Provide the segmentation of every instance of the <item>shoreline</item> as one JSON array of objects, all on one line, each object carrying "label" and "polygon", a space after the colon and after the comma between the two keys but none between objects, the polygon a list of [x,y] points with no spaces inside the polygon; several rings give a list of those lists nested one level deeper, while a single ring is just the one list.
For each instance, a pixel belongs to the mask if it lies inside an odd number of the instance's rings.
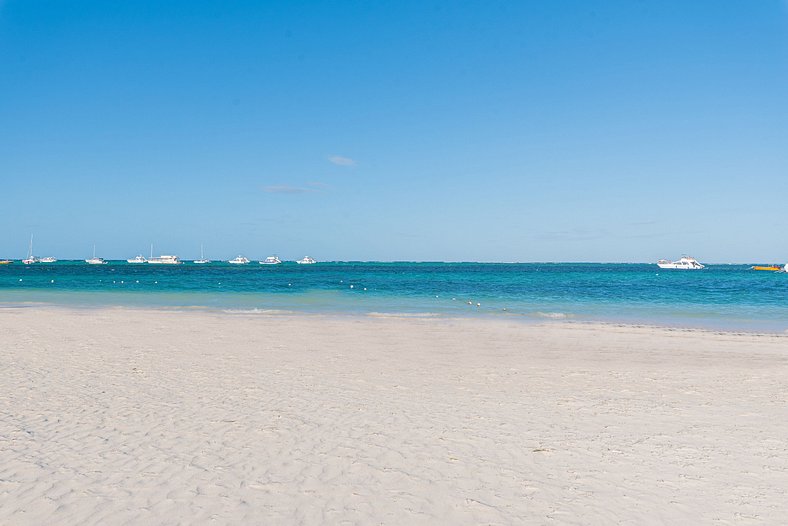
[{"label": "shoreline", "polygon": [[788,337],[788,328],[775,328],[770,330],[712,325],[699,325],[663,323],[643,320],[639,321],[583,318],[572,315],[550,316],[555,313],[481,312],[473,312],[463,315],[441,312],[332,311],[328,312],[270,308],[238,308],[216,307],[201,305],[159,305],[65,304],[45,302],[7,303],[0,302],[0,312],[18,309],[45,311],[49,310],[66,312],[73,310],[78,312],[89,311],[97,312],[102,310],[119,311],[127,310],[135,312],[202,312],[208,314],[235,316],[283,316],[313,318],[360,319],[423,319],[446,320],[477,320],[483,322],[509,322],[533,326],[543,325],[548,326],[573,325],[589,327],[629,327],[637,329],[647,329],[718,334],[756,335],[768,337]]}]

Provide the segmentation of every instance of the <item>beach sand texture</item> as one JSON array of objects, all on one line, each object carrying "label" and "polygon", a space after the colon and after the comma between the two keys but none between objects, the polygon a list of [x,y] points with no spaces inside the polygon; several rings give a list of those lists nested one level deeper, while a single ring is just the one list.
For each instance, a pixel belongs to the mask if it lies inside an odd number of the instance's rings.
[{"label": "beach sand texture", "polygon": [[238,314],[110,309],[19,308],[0,312],[0,525],[83,524],[784,524],[788,517],[788,337],[565,323],[531,325],[507,321]]}]

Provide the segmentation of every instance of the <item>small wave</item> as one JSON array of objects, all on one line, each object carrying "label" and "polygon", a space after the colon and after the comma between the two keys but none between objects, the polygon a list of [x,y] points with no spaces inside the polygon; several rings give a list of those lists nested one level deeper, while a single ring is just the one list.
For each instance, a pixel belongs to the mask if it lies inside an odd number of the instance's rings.
[{"label": "small wave", "polygon": [[411,313],[395,313],[375,312],[371,312],[366,315],[370,317],[389,318],[430,318],[439,317],[442,315],[438,313],[429,312]]},{"label": "small wave", "polygon": [[277,309],[262,309],[254,308],[252,309],[226,309],[222,310],[223,313],[232,314],[293,314],[293,311]]},{"label": "small wave", "polygon": [[537,312],[534,314],[538,317],[552,319],[566,319],[572,316],[566,313],[558,312]]}]

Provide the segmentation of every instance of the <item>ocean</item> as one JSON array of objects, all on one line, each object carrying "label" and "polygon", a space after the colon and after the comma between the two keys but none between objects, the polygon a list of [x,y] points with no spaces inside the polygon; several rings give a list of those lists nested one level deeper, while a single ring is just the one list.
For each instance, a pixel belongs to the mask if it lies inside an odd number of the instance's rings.
[{"label": "ocean", "polygon": [[18,262],[0,267],[0,306],[51,305],[79,307],[114,306],[141,307],[197,307],[235,312],[298,312],[344,314],[395,314],[419,316],[477,316],[524,320],[598,321],[716,329],[788,332],[788,274],[751,271],[747,265],[711,265],[700,271],[662,270],[653,264],[536,263],[518,264],[476,263],[428,263],[322,262],[311,266],[286,262],[272,267],[254,263],[240,267],[223,263],[168,266],[113,262],[99,267],[72,260],[26,266]]}]

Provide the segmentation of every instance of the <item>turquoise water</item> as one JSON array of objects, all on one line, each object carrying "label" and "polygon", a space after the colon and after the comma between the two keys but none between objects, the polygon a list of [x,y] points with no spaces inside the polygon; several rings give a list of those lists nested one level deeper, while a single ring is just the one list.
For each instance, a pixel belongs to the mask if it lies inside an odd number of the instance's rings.
[{"label": "turquoise water", "polygon": [[777,331],[788,331],[788,274],[750,271],[746,265],[713,265],[701,271],[667,271],[650,264],[556,264],[402,263],[322,263],[307,266],[294,264],[233,266],[227,264],[163,266],[135,265],[115,261],[103,266],[90,266],[78,261],[25,266],[17,262],[0,268],[0,306],[40,303],[73,306],[196,307],[238,311],[283,311],[345,313],[395,313],[505,317],[517,319],[595,320],[697,327]]}]

